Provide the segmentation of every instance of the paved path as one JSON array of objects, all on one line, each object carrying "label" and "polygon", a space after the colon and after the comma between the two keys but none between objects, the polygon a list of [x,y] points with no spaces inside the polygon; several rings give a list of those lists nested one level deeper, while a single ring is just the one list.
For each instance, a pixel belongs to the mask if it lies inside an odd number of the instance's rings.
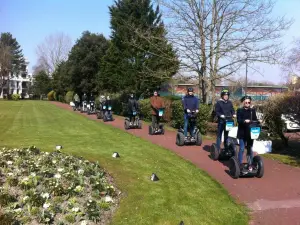
[{"label": "paved path", "polygon": [[[265,169],[265,173],[263,178],[241,178],[236,180],[231,178],[227,173],[227,166],[218,161],[212,161],[209,157],[208,149],[213,141],[204,141],[202,146],[190,146],[178,147],[175,143],[176,132],[172,131],[166,131],[164,135],[152,136],[148,135],[148,126],[144,126],[142,130],[127,130],[130,133],[148,140],[155,144],[162,146],[175,152],[179,155],[195,164],[198,167],[204,170],[224,186],[237,201],[246,204],[252,210],[251,217],[251,225],[300,225],[300,169],[288,166],[268,159],[264,159]],[[115,121],[108,123],[117,128],[124,129],[124,120],[121,118],[115,118]],[[72,110],[69,105],[56,102],[52,103],[64,109]],[[96,120],[96,116],[83,114],[83,116]]]}]

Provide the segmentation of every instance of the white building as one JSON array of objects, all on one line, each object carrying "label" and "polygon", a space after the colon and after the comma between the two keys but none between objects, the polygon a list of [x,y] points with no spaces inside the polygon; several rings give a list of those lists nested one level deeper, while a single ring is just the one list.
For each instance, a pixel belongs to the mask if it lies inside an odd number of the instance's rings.
[{"label": "white building", "polygon": [[4,82],[5,82],[0,94],[0,98],[4,98],[12,94],[18,94],[23,98],[29,98],[29,94],[28,92],[29,88],[33,81],[32,74],[31,75],[28,71],[29,60],[25,59],[25,65],[22,71],[18,74],[11,74],[11,72]]}]

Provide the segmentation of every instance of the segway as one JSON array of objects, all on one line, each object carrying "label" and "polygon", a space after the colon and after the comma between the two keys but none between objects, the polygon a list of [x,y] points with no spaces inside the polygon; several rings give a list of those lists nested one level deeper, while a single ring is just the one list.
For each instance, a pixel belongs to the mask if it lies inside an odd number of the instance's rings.
[{"label": "segway", "polygon": [[[213,143],[210,149],[210,153],[211,159],[215,160],[228,160],[232,157],[236,157],[237,156],[237,152],[235,143],[232,141],[230,137],[228,137],[228,141],[227,145],[224,146],[226,147],[219,150],[217,147],[216,143]],[[226,116],[224,120],[225,124],[225,131],[229,132],[230,131],[231,131],[234,126],[234,121],[231,116]]]},{"label": "segway", "polygon": [[82,106],[80,112],[83,113],[87,111],[87,101],[83,101],[82,104]]},{"label": "segway", "polygon": [[99,108],[100,109],[96,111],[96,115],[97,119],[103,119],[104,111],[105,113],[106,106],[101,103],[100,102]]},{"label": "segway", "polygon": [[87,111],[88,116],[89,115],[94,114],[96,113],[95,106],[95,102],[94,101],[90,101],[90,105],[89,103],[90,106]]},{"label": "segway", "polygon": [[[153,124],[149,125],[149,135],[164,135],[165,130],[164,129],[164,125],[162,124],[158,124],[158,128],[153,127],[152,125]],[[164,114],[164,110],[166,109],[162,108],[159,108],[158,111],[158,115],[160,118],[160,119],[162,118]]]},{"label": "segway", "polygon": [[[180,146],[189,145],[194,145],[201,146],[202,142],[202,136],[199,129],[195,126],[193,133],[193,135],[192,137],[190,133],[186,140],[184,134],[184,130],[181,126],[178,130],[178,132],[176,138],[176,145]],[[196,111],[192,111],[192,112],[188,114],[188,129],[192,124],[192,123],[196,124],[197,115]]]},{"label": "segway", "polygon": [[[254,156],[256,157],[253,157],[253,161],[250,169],[249,161],[248,159],[248,163],[243,163],[243,167],[241,169],[237,158],[238,157],[231,157],[230,160],[230,164],[229,171],[231,176],[235,179],[236,179],[240,177],[256,177],[260,178],[263,177],[264,173],[264,165],[262,157],[258,156]],[[249,127],[250,131],[251,139],[255,140],[259,137],[261,130],[261,126],[258,121],[251,121]]]},{"label": "segway", "polygon": [[106,110],[106,108],[105,106],[106,111],[105,109],[105,113],[103,115],[103,122],[112,121],[114,121],[112,113],[111,109],[112,111],[112,106],[108,106]]},{"label": "segway", "polygon": [[134,122],[131,124],[130,118],[127,117],[125,118],[124,127],[126,130],[130,129],[134,129],[139,128],[137,129],[142,129],[142,122],[139,117],[139,114],[135,111],[133,111],[132,114],[134,117]]}]

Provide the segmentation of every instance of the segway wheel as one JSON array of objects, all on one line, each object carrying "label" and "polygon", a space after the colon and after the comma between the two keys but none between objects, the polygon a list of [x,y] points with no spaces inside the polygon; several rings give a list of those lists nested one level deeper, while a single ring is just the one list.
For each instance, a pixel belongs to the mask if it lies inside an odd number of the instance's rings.
[{"label": "segway wheel", "polygon": [[142,121],[140,119],[138,122],[138,129],[142,129]]},{"label": "segway wheel", "polygon": [[87,114],[88,115],[90,115],[90,111],[88,109]]},{"label": "segway wheel", "polygon": [[238,161],[236,157],[231,157],[229,163],[230,164],[229,169],[231,171],[229,171],[232,178],[236,179],[239,178],[240,174],[240,169]]},{"label": "segway wheel", "polygon": [[124,125],[125,130],[128,130],[130,125],[128,120],[125,120]]},{"label": "segway wheel", "polygon": [[107,119],[106,115],[103,115],[103,122],[106,122],[107,120]]},{"label": "segway wheel", "polygon": [[198,132],[196,138],[196,144],[197,146],[201,146],[202,144],[202,136],[200,132]]},{"label": "segway wheel", "polygon": [[185,145],[184,144],[184,138],[185,138],[183,133],[179,132],[178,131],[176,138],[176,145],[181,146]]},{"label": "segway wheel", "polygon": [[161,130],[161,134],[164,135],[165,131],[164,127],[162,126]]},{"label": "segway wheel", "polygon": [[149,133],[148,131],[149,135],[153,135],[154,130],[152,126],[150,124],[149,129]]},{"label": "segway wheel", "polygon": [[215,161],[219,159],[219,152],[215,143],[213,143],[210,149],[210,155],[211,159],[213,159]]},{"label": "segway wheel", "polygon": [[264,165],[262,157],[258,156],[256,156],[253,158],[253,162],[254,166],[258,167],[257,168],[257,172],[255,176],[258,178],[262,178],[264,174]]}]

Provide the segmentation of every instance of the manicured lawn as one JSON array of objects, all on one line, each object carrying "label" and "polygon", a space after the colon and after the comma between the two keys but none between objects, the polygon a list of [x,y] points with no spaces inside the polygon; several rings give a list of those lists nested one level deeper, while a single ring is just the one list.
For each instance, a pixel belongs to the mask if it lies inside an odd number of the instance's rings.
[{"label": "manicured lawn", "polygon": [[[112,224],[149,225],[157,224],[176,225],[183,219],[185,225],[218,224],[235,225],[248,224],[248,218],[247,211],[243,206],[237,205],[223,188],[223,187],[213,180],[204,172],[198,169],[193,165],[167,150],[120,130],[107,125],[90,120],[79,115],[59,108],[47,102],[35,101],[24,101],[14,102],[0,101],[0,146],[17,147],[33,145],[40,147],[43,151],[52,151],[57,143],[64,147],[63,151],[97,161],[114,177],[117,187],[121,189],[124,194],[120,207],[115,216]],[[156,172],[161,181],[155,183],[149,180],[151,172]],[[116,160],[110,156],[114,151],[118,151],[122,157]]]}]

